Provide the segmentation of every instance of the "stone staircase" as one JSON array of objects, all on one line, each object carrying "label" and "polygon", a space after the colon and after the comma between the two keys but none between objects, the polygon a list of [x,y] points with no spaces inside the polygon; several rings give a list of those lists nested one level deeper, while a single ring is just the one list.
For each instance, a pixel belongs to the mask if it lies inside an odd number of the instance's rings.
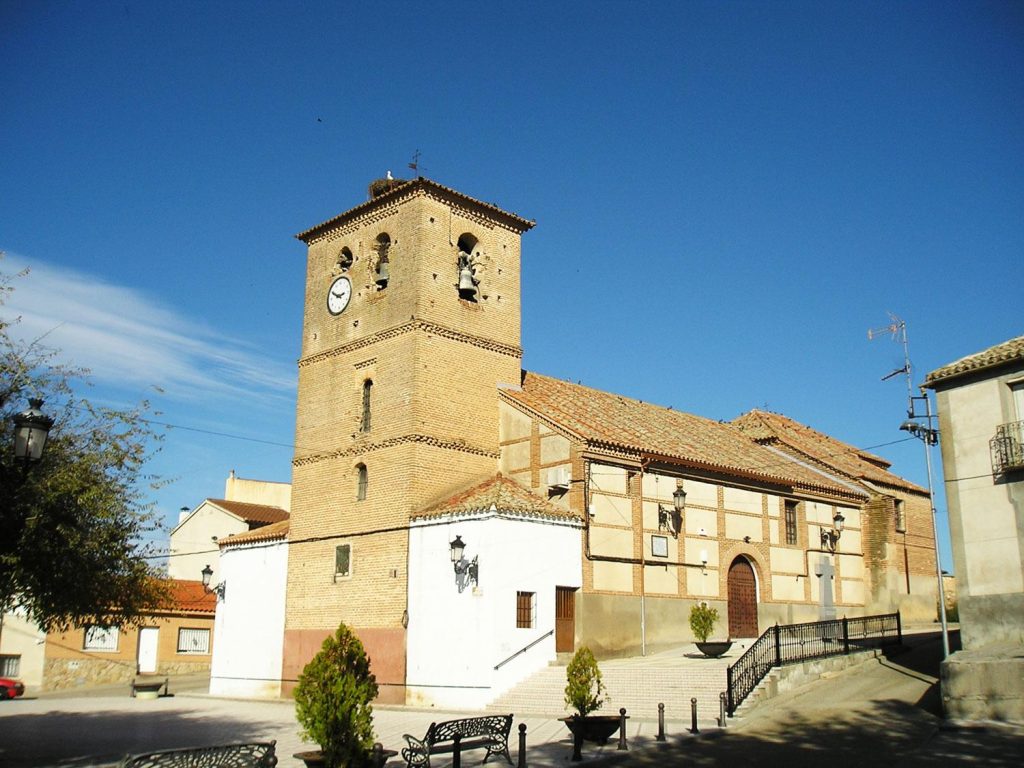
[{"label": "stone staircase", "polygon": [[[665,651],[652,656],[599,661],[603,681],[607,689],[606,700],[600,714],[615,714],[623,706],[632,718],[657,719],[657,703],[664,703],[666,720],[690,722],[691,713],[691,697],[697,698],[698,722],[705,723],[715,720],[719,713],[719,694],[726,688],[726,668],[737,659],[744,649],[737,642],[727,655],[718,659],[709,659],[702,656],[692,644]],[[486,708],[491,711],[554,716],[570,715],[564,704],[564,690],[566,683],[566,664],[559,663],[539,671],[499,697]]]}]

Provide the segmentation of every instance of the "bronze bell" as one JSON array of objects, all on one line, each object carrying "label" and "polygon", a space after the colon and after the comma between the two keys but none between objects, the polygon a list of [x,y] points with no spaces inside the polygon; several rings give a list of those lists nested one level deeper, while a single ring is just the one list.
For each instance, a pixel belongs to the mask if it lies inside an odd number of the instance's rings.
[{"label": "bronze bell", "polygon": [[382,288],[387,286],[389,279],[389,274],[388,261],[382,259],[378,265],[376,281],[375,281],[378,286]]},{"label": "bronze bell", "polygon": [[475,297],[477,289],[473,279],[473,272],[469,266],[463,266],[460,271],[458,290],[460,298],[471,299]]}]

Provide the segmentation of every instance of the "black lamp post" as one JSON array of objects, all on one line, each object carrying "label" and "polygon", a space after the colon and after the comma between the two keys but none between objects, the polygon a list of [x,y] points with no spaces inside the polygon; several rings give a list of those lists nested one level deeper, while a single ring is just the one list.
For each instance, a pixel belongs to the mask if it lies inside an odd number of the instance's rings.
[{"label": "black lamp post", "polygon": [[15,455],[17,459],[27,464],[36,463],[41,459],[46,443],[49,431],[55,421],[41,411],[43,400],[39,398],[29,398],[30,409],[11,417],[14,424],[14,443]]},{"label": "black lamp post", "polygon": [[208,563],[201,571],[201,576],[203,588],[206,593],[216,593],[219,598],[223,600],[226,592],[226,583],[223,582],[211,588],[210,584],[213,574],[213,570]]},{"label": "black lamp post", "polygon": [[833,521],[834,526],[832,530],[820,529],[821,544],[822,548],[828,548],[829,552],[835,553],[838,541],[844,528],[845,518],[841,513],[837,511],[834,516]]}]

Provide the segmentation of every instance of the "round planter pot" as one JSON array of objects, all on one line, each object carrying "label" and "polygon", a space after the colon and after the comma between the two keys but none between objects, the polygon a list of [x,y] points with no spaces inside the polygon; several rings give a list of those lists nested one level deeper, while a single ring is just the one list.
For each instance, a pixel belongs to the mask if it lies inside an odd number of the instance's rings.
[{"label": "round planter pot", "polygon": [[697,642],[696,645],[699,651],[708,657],[715,658],[719,657],[726,653],[731,647],[732,641],[709,641],[707,642]]},{"label": "round planter pot", "polygon": [[620,728],[620,715],[589,715],[585,717],[572,716],[560,718],[574,736],[579,733],[585,741],[602,745],[606,744],[609,738]]},{"label": "round planter pot", "polygon": [[293,754],[293,757],[304,762],[307,768],[323,768],[326,764],[326,760],[321,750],[313,750]]}]

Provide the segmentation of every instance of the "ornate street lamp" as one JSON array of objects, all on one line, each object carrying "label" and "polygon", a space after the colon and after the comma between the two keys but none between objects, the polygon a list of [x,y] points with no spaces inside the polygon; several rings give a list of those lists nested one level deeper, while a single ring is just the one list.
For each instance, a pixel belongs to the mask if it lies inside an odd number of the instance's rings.
[{"label": "ornate street lamp", "polygon": [[43,400],[39,398],[29,398],[30,409],[11,417],[14,424],[14,446],[16,458],[28,464],[35,463],[41,459],[46,443],[49,431],[55,421],[41,411]]},{"label": "ornate street lamp", "polygon": [[831,553],[835,553],[838,541],[844,528],[845,517],[841,513],[837,511],[834,516],[833,521],[834,528],[831,530],[820,529],[821,546],[828,549]]},{"label": "ornate street lamp", "polygon": [[210,584],[213,574],[213,570],[208,563],[201,571],[202,584],[206,594],[215,593],[222,600],[224,599],[226,590],[226,582],[222,582],[211,588]]},{"label": "ornate street lamp", "polygon": [[682,520],[685,507],[686,492],[683,490],[682,481],[678,481],[676,489],[673,493],[673,508],[669,509],[662,507],[659,503],[658,510],[658,520],[659,530],[667,529],[673,537],[677,538],[682,529]]},{"label": "ornate street lamp", "polygon": [[450,543],[450,552],[456,578],[456,583],[459,593],[462,593],[470,581],[477,586],[479,569],[477,555],[470,561],[466,560],[464,556],[465,545],[459,534]]}]

